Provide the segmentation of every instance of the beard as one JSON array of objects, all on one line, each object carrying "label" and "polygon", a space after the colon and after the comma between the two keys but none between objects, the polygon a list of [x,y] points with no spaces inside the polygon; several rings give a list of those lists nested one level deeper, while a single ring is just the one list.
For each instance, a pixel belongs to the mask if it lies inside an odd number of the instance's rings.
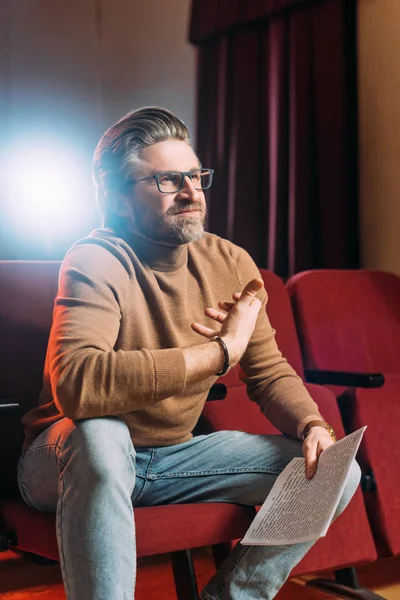
[{"label": "beard", "polygon": [[[140,209],[135,210],[135,224],[139,232],[145,236],[155,241],[178,245],[196,241],[202,238],[205,232],[206,211],[203,204],[195,202],[172,205],[164,214],[151,214]],[[185,210],[189,211],[193,211],[193,214],[178,214]]]}]

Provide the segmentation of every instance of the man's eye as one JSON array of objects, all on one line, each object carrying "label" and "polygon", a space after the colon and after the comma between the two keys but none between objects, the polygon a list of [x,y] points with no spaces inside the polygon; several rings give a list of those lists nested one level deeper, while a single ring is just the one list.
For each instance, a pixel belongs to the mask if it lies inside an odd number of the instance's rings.
[{"label": "man's eye", "polygon": [[173,175],[171,174],[167,175],[163,175],[160,179],[160,183],[166,183],[173,182],[175,179]]},{"label": "man's eye", "polygon": [[199,171],[195,171],[195,172],[190,173],[190,179],[195,181],[199,181],[200,177],[200,173]]}]

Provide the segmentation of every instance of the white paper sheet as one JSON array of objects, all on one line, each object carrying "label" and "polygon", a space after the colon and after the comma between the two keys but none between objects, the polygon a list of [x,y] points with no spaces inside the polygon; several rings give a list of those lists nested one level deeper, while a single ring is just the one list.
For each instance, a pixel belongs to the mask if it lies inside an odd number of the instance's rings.
[{"label": "white paper sheet", "polygon": [[348,478],[352,462],[355,457],[366,427],[362,427],[323,451],[319,458],[317,471],[312,480],[305,479],[305,458],[296,458],[291,461],[277,479],[272,489],[245,535],[241,543],[245,545],[286,545],[315,540],[326,535]]}]

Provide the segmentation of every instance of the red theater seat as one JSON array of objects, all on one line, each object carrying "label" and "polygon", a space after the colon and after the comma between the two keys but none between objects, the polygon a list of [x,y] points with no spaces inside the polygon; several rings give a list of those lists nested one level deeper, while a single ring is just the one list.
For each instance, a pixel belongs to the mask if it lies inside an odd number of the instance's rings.
[{"label": "red theater seat", "polygon": [[[360,450],[359,457],[364,476],[365,500],[378,551],[381,556],[400,554],[400,447],[398,442],[400,420],[400,278],[392,274],[368,270],[322,270],[300,273],[292,277],[287,285],[291,298],[302,349],[304,364],[312,377],[338,384],[332,388],[338,399],[346,429],[350,431],[364,425],[368,425]],[[379,376],[384,387],[373,388]],[[357,376],[353,386],[351,379],[355,372]]]}]

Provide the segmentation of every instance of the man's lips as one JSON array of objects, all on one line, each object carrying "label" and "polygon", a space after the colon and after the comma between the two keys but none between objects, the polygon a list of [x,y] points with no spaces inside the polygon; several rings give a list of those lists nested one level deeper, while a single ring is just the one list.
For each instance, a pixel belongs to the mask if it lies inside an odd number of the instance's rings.
[{"label": "man's lips", "polygon": [[190,210],[185,210],[178,212],[172,214],[177,215],[191,214],[196,213],[202,212],[201,211],[197,209],[193,210],[192,208],[192,210],[188,209]]}]

